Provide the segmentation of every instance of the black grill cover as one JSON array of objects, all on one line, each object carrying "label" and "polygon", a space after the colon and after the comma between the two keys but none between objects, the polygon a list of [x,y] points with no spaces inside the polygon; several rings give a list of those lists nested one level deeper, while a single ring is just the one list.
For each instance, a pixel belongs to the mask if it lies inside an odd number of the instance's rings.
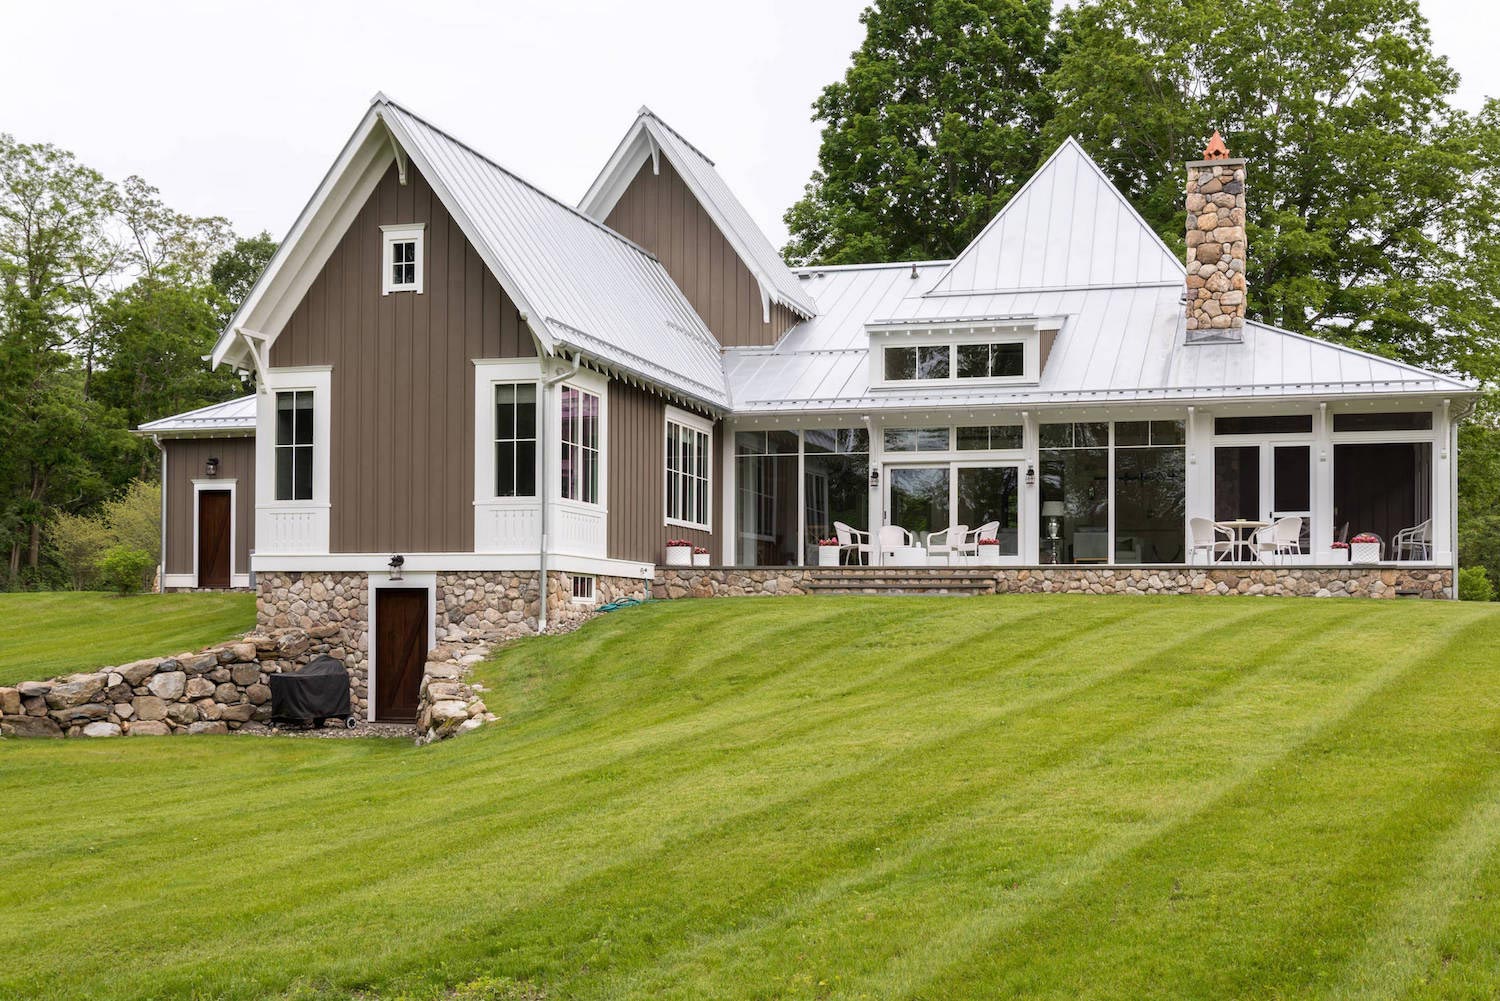
[{"label": "black grill cover", "polygon": [[284,722],[308,723],[331,718],[346,717],[351,714],[349,676],[341,661],[325,655],[315,659],[295,672],[269,675],[273,720]]}]

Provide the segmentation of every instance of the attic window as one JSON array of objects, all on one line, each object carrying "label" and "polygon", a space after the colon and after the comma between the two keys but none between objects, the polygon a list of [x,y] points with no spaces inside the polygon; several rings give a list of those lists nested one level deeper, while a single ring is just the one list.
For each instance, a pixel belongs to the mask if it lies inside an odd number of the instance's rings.
[{"label": "attic window", "polygon": [[410,291],[418,293],[423,292],[423,240],[425,224],[383,225],[383,293]]}]

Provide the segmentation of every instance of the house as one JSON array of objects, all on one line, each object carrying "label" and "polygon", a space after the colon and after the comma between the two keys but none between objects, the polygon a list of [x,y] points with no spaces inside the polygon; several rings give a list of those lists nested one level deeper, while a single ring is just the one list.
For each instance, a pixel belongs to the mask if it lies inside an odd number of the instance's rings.
[{"label": "house", "polygon": [[1240,565],[1349,574],[1344,542],[1363,532],[1381,537],[1371,559],[1431,572],[1451,588],[1455,546],[1455,427],[1477,392],[1470,383],[1245,319],[1245,205],[1254,170],[1215,142],[1186,168],[1187,267],[1159,239],[1075,141],[1065,142],[956,260],[789,269],[702,151],[644,108],[577,208],[560,201],[384,95],[378,95],[210,356],[254,376],[254,396],[146,425],[165,453],[164,586],[255,582],[264,622],[321,622],[344,630],[361,704],[373,717],[402,710],[420,652],[445,631],[487,626],[520,634],[586,614],[589,603],[645,593],[672,539],[688,540],[721,566],[794,567],[817,564],[820,538],[867,531],[876,562],[925,564],[951,540],[968,556],[976,536],[943,538],[952,523],[992,536],[991,560],[1012,567]]}]

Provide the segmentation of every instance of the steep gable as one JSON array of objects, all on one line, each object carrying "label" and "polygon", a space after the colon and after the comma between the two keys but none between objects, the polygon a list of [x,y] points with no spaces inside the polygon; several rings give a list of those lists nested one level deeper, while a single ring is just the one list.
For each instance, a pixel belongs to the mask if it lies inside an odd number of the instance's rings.
[{"label": "steep gable", "polygon": [[935,282],[929,295],[1076,288],[1179,284],[1184,281],[1184,266],[1073,138],[1066,140]]}]

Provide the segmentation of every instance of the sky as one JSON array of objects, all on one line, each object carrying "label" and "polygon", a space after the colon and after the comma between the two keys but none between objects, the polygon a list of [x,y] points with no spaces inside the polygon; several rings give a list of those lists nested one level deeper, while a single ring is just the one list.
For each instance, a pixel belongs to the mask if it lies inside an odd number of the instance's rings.
[{"label": "sky", "polygon": [[[0,133],[63,147],[115,181],[136,173],[160,189],[167,205],[197,215],[224,215],[240,233],[285,234],[377,91],[382,91],[553,194],[575,205],[644,103],[709,156],[777,246],[786,239],[781,214],[800,195],[815,165],[819,134],[809,108],[823,85],[841,76],[864,34],[857,18],[866,0],[649,0],[632,4],[605,0],[403,0],[318,0],[74,2],[70,0],[0,0],[8,85],[0,94]],[[1491,42],[1500,32],[1500,5],[1474,0],[1423,0],[1436,46],[1464,77],[1458,103],[1476,109],[1486,94],[1500,94],[1500,67]]]}]

